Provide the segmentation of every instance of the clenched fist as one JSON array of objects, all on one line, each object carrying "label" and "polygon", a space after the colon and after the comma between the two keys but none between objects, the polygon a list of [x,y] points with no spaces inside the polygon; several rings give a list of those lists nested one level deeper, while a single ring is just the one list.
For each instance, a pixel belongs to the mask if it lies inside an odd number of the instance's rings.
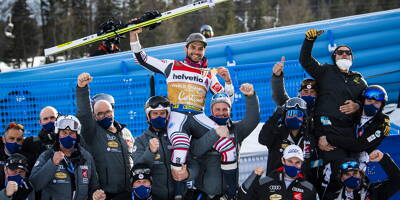
[{"label": "clenched fist", "polygon": [[78,76],[77,81],[77,83],[78,87],[82,88],[87,86],[93,79],[93,77],[91,77],[89,73],[83,72],[85,73],[82,73]]},{"label": "clenched fist", "polygon": [[218,67],[217,69],[218,73],[224,80],[227,84],[231,84],[231,79],[230,74],[228,69],[224,67]]},{"label": "clenched fist", "polygon": [[379,150],[375,150],[369,154],[369,160],[372,162],[377,162],[381,161],[382,157],[383,159],[384,154]]},{"label": "clenched fist", "polygon": [[153,138],[149,140],[149,148],[152,153],[156,153],[158,151],[160,144],[159,145],[159,140],[157,138]]},{"label": "clenched fist", "polygon": [[7,196],[10,197],[16,192],[17,192],[18,188],[18,184],[14,181],[9,181],[7,184],[6,191],[5,191]]},{"label": "clenched fist", "polygon": [[281,58],[281,62],[276,63],[273,68],[273,74],[276,76],[281,76],[284,66],[285,57],[283,55]]},{"label": "clenched fist", "polygon": [[59,165],[64,158],[64,153],[60,151],[58,151],[54,153],[53,158],[53,164],[58,165]]},{"label": "clenched fist", "polygon": [[98,190],[97,190],[94,192],[92,196],[93,200],[104,200],[106,199],[106,195],[104,191],[100,189]]},{"label": "clenched fist", "polygon": [[306,35],[306,39],[312,41],[316,39],[318,39],[316,38],[325,32],[322,30],[313,29],[309,29],[305,34]]},{"label": "clenched fist", "polygon": [[255,92],[254,93],[254,88],[252,84],[248,83],[244,83],[244,85],[243,83],[239,89],[244,95],[249,96],[253,96]]}]

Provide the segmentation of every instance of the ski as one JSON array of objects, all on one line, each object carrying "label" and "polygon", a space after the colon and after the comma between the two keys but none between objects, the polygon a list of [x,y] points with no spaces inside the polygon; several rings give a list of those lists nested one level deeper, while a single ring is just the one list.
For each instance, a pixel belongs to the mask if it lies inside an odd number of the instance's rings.
[{"label": "ski", "polygon": [[160,17],[147,21],[138,24],[130,25],[124,28],[116,30],[115,31],[100,35],[98,34],[94,34],[75,40],[64,43],[44,50],[44,55],[47,56],[52,55],[66,51],[75,48],[89,44],[106,39],[112,37],[116,36],[121,35],[135,29],[151,25],[157,23],[182,15],[196,11],[204,8],[211,7],[215,5],[230,0],[202,0],[197,2],[196,2],[162,13]]}]

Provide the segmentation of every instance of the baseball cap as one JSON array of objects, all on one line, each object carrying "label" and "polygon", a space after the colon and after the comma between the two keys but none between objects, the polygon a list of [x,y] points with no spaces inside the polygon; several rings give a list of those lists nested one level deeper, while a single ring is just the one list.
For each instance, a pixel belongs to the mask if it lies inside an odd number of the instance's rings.
[{"label": "baseball cap", "polygon": [[295,157],[300,159],[300,160],[304,161],[304,157],[303,152],[299,146],[295,145],[290,145],[288,146],[284,149],[283,156],[284,159],[287,159]]},{"label": "baseball cap", "polygon": [[18,153],[13,153],[6,161],[5,166],[9,169],[13,170],[20,169],[25,170],[26,172],[30,171],[28,169],[28,159],[24,156],[23,155]]}]

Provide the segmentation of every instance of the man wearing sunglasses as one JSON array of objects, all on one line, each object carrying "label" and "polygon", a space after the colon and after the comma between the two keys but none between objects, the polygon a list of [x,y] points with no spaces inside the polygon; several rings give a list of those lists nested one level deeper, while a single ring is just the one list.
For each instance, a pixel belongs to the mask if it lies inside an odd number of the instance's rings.
[{"label": "man wearing sunglasses", "polygon": [[46,150],[50,149],[56,140],[56,135],[54,132],[55,127],[54,125],[56,120],[58,116],[58,111],[54,107],[50,106],[45,106],[40,112],[39,119],[39,123],[42,127],[38,135],[29,137],[25,139],[22,146],[22,150],[29,160],[30,170],[39,156],[39,155]]},{"label": "man wearing sunglasses", "polygon": [[[362,104],[362,94],[367,85],[361,74],[350,70],[350,68],[354,60],[353,53],[348,46],[338,46],[333,52],[331,57],[334,64],[320,64],[312,55],[312,50],[314,43],[319,35],[325,31],[313,29],[306,31],[306,37],[303,43],[299,60],[304,69],[317,81],[320,90],[315,107],[315,129],[316,137],[331,135],[335,135],[352,138],[354,134],[354,124],[357,124],[358,115],[357,111],[359,111]],[[352,155],[347,151],[339,147],[334,147],[326,143],[319,141],[320,154],[324,162],[326,169],[329,169],[331,176],[327,177],[330,181],[337,181],[338,167],[340,159],[344,157],[355,157],[358,155]]]},{"label": "man wearing sunglasses", "polygon": [[24,128],[25,127],[20,124],[13,122],[6,127],[4,134],[2,137],[2,141],[0,144],[0,164],[4,164],[8,157],[12,154],[21,152],[21,148],[24,140],[23,138],[24,134]]},{"label": "man wearing sunglasses", "polygon": [[[183,61],[169,60],[160,60],[152,57],[145,54],[140,44],[138,34],[143,30],[140,29],[130,32],[130,43],[132,52],[138,63],[147,69],[165,76],[168,89],[168,97],[172,105],[168,128],[167,129],[168,135],[174,149],[171,157],[172,165],[172,170],[181,170],[181,166],[186,163],[186,159],[190,146],[190,142],[191,138],[199,138],[206,134],[213,135],[210,137],[218,137],[219,132],[228,133],[227,127],[220,126],[207,117],[203,112],[207,93],[210,91],[214,94],[221,92],[226,92],[233,101],[234,90],[229,72],[226,68],[222,67],[212,71],[208,67],[208,60],[204,57],[206,50],[207,42],[205,37],[200,33],[193,33],[188,36],[184,49],[186,56]],[[224,146],[221,150],[226,150],[226,159],[221,166],[224,171],[236,166],[236,148],[224,148],[233,145],[229,140]],[[220,84],[215,74],[219,74],[225,81],[225,88]]]},{"label": "man wearing sunglasses", "polygon": [[302,168],[307,180],[312,181],[314,176],[311,172],[311,163],[315,161],[316,148],[315,140],[312,136],[306,133],[307,128],[307,124],[304,122],[307,115],[307,104],[303,99],[296,97],[287,100],[283,108],[278,107],[276,111],[263,126],[260,132],[258,140],[260,144],[267,146],[269,151],[268,153],[267,174],[276,169],[282,166],[280,159],[285,148],[290,145],[296,145],[300,147],[304,153],[304,164]]},{"label": "man wearing sunglasses", "polygon": [[0,165],[3,169],[0,170],[0,183],[4,183],[0,185],[0,199],[26,199],[30,195],[33,190],[32,186],[28,179],[28,175],[29,171],[28,167],[28,160],[24,155],[17,153],[13,153],[7,160],[4,165]]},{"label": "man wearing sunglasses", "polygon": [[30,179],[36,191],[42,191],[42,199],[87,199],[92,196],[93,192],[99,188],[97,172],[93,158],[85,149],[81,147],[80,142],[81,125],[79,121],[75,116],[69,115],[65,116],[60,116],[55,123],[55,133],[57,134],[57,138],[56,142],[51,149],[47,150],[40,155],[33,168],[30,177]]},{"label": "man wearing sunglasses", "polygon": [[277,199],[286,200],[292,199],[299,200],[314,200],[319,199],[314,186],[309,182],[305,180],[301,169],[304,160],[303,153],[300,147],[296,145],[290,145],[285,148],[282,157],[278,159],[283,166],[274,170],[265,177],[260,178],[260,173],[252,174],[244,183],[241,188],[240,194],[244,196],[243,200],[279,200]]},{"label": "man wearing sunglasses", "polygon": [[103,100],[96,101],[92,107],[89,96],[89,83],[94,79],[87,73],[83,73],[78,76],[77,81],[76,95],[77,97],[77,116],[82,124],[82,135],[89,151],[93,156],[95,158],[97,171],[99,175],[99,182],[101,187],[107,195],[108,200],[124,193],[129,193],[130,184],[129,179],[129,175],[133,158],[132,157],[134,141],[126,141],[124,137],[132,134],[124,125],[117,122],[114,115],[114,110],[110,102]]},{"label": "man wearing sunglasses", "polygon": [[398,191],[400,190],[400,170],[399,168],[389,155],[378,150],[373,150],[369,155],[369,162],[378,162],[381,166],[387,175],[387,178],[383,181],[371,183],[366,176],[364,170],[362,170],[359,162],[355,160],[348,160],[344,162],[340,165],[340,180],[343,186],[339,190],[335,191],[329,191],[324,199],[329,200],[387,200]]},{"label": "man wearing sunglasses", "polygon": [[[251,83],[243,83],[239,89],[245,97],[246,109],[246,114],[242,120],[238,121],[232,121],[231,117],[232,107],[232,102],[228,95],[224,93],[217,93],[212,98],[210,106],[211,114],[210,118],[219,125],[228,125],[229,129],[229,137],[216,138],[205,135],[203,137],[196,139],[192,139],[192,146],[191,151],[198,158],[200,165],[200,169],[199,176],[196,181],[196,188],[202,192],[203,199],[218,199],[223,196],[226,199],[236,199],[238,171],[236,167],[229,170],[220,170],[221,164],[226,158],[225,154],[230,152],[225,150],[221,155],[217,150],[225,143],[228,141],[232,141],[232,146],[225,147],[229,149],[230,148],[239,147],[245,138],[255,129],[258,124],[260,119],[258,98]],[[238,156],[239,150],[233,152],[237,158]]]}]

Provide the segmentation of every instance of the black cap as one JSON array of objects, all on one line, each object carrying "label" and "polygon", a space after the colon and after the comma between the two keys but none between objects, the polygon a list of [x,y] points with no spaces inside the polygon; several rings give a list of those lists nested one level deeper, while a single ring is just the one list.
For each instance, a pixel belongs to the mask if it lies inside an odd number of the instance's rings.
[{"label": "black cap", "polygon": [[28,170],[29,166],[28,163],[28,159],[24,156],[23,155],[18,153],[13,153],[7,160],[5,166],[9,169],[13,170],[20,169],[25,170],[26,172],[30,171]]},{"label": "black cap", "polygon": [[204,45],[205,48],[207,46],[207,42],[205,37],[200,33],[193,33],[191,34],[190,34],[186,40],[186,48],[190,43],[195,42],[202,42]]},{"label": "black cap", "polygon": [[133,183],[138,180],[148,179],[151,183],[152,181],[151,170],[147,165],[143,164],[135,164],[131,171],[132,180],[132,184]]}]

